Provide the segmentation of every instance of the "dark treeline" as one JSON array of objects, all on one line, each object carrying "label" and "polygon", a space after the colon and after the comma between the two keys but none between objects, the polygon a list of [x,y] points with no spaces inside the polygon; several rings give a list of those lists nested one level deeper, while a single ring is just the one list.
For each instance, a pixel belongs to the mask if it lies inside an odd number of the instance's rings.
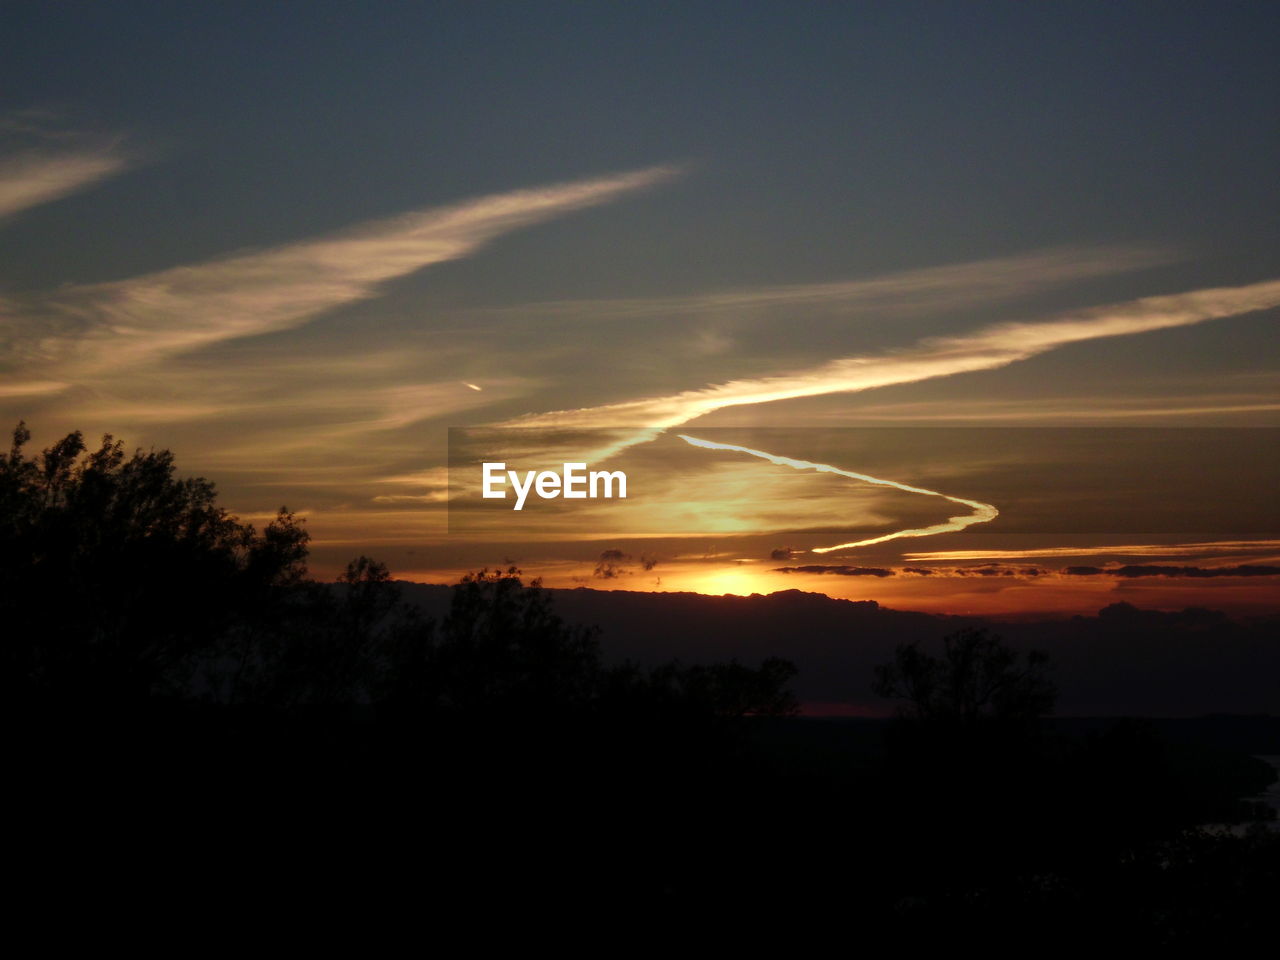
[{"label": "dark treeline", "polygon": [[1046,660],[1014,651],[984,629],[949,635],[934,653],[906,644],[878,672],[876,691],[903,704],[899,718],[883,724],[797,718],[790,663],[604,664],[594,630],[565,624],[542,589],[512,569],[469,575],[453,588],[447,614],[431,619],[402,602],[385,566],[361,556],[334,585],[308,577],[306,530],[287,510],[260,531],[218,508],[211,483],[178,477],[168,451],[126,454],[111,438],[89,451],[78,433],[29,458],[23,425],[0,471],[0,600],[7,763],[27,833],[36,839],[35,874],[103,846],[136,859],[145,837],[165,847],[171,876],[206,870],[210,848],[237,848],[243,888],[257,889],[256,861],[281,874],[324,876],[330,895],[484,905],[495,916],[523,908],[550,918],[610,917],[632,929],[685,924],[714,928],[724,940],[822,928],[843,930],[852,945],[1093,943],[1231,945],[1266,930],[1280,882],[1280,846],[1274,833],[1212,834],[1198,825],[1250,816],[1240,798],[1265,788],[1271,770],[1243,754],[1175,745],[1139,720],[1074,731],[1046,721],[1056,697]]}]

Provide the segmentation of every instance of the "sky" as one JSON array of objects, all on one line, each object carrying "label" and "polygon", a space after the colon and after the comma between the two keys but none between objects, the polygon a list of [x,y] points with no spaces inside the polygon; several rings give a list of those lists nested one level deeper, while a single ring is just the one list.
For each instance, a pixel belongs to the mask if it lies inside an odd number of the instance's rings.
[{"label": "sky", "polygon": [[[363,552],[406,579],[449,583],[466,570],[509,563],[556,586],[745,593],[801,588],[908,609],[1015,616],[1093,611],[1117,599],[1164,610],[1200,605],[1250,614],[1280,611],[1280,518],[1274,502],[1280,434],[1280,9],[1274,4],[735,3],[629,4],[483,3],[12,3],[0,13],[0,409],[44,447],[72,430],[174,452],[180,471],[214,480],[225,507],[260,525],[284,505],[306,519],[315,574],[327,578]],[[628,499],[533,502],[523,511],[477,497],[481,461],[500,459],[522,469],[558,468],[569,459],[629,475]]]}]

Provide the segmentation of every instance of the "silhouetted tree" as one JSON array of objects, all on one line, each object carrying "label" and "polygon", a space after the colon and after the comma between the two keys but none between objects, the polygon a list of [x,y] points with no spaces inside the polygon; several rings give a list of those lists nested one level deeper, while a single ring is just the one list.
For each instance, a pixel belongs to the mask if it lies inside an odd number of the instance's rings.
[{"label": "silhouetted tree", "polygon": [[385,642],[377,699],[391,707],[436,713],[477,714],[484,712],[565,712],[583,708],[594,696],[601,669],[595,630],[565,624],[552,610],[551,602],[538,580],[525,585],[517,568],[467,574],[453,589],[449,611],[441,623],[402,622],[389,632]]},{"label": "silhouetted tree", "polygon": [[449,611],[441,624],[414,624],[392,631],[387,640],[388,655],[382,690],[384,701],[451,713],[515,711],[526,717],[536,712],[619,712],[680,714],[724,718],[758,715],[780,716],[797,712],[795,697],[786,687],[796,671],[790,662],[773,657],[755,669],[736,663],[686,666],[674,663],[648,670],[629,664],[606,668],[599,652],[598,629],[566,624],[554,611],[550,596],[537,579],[525,584],[517,567],[465,575],[453,589]]},{"label": "silhouetted tree", "polygon": [[1048,656],[1036,650],[1027,654],[1025,660],[986,629],[965,629],[944,638],[944,654],[937,658],[922,651],[917,644],[899,645],[893,662],[877,667],[873,689],[879,696],[903,700],[906,715],[925,722],[943,721],[971,725],[985,719],[1003,721],[1031,721],[1051,711],[1056,698],[1056,689],[1046,675]]},{"label": "silhouetted tree", "polygon": [[420,623],[416,614],[401,603],[400,592],[385,565],[362,555],[349,563],[334,585],[304,581],[259,617],[238,626],[235,637],[219,649],[219,661],[208,665],[209,686],[218,701],[232,704],[247,703],[277,707],[368,704],[377,698],[391,634],[408,630]]},{"label": "silhouetted tree", "polygon": [[[1040,718],[1052,708],[1056,691],[1046,676],[1047,658],[1035,652],[1023,657],[985,629],[963,629],[944,638],[942,656],[929,655],[916,644],[898,646],[893,662],[877,667],[874,693],[904,701],[898,717],[887,730],[884,778],[888,815],[899,822],[902,837],[913,849],[903,857],[901,882],[937,893],[991,883],[1030,867],[1033,850],[1021,839],[1037,828],[1048,768],[1040,736]],[[927,856],[932,865],[929,876],[918,875],[910,864]]]},{"label": "silhouetted tree", "polygon": [[3,652],[9,698],[32,697],[123,702],[174,693],[190,687],[193,671],[238,624],[262,618],[275,599],[304,581],[307,535],[296,518],[284,508],[260,533],[216,505],[214,485],[203,478],[177,478],[170,451],[138,451],[126,458],[121,443],[107,434],[96,451],[88,451],[78,430],[30,459],[22,451],[31,434],[20,422],[7,456],[0,463],[0,617],[9,629]]}]

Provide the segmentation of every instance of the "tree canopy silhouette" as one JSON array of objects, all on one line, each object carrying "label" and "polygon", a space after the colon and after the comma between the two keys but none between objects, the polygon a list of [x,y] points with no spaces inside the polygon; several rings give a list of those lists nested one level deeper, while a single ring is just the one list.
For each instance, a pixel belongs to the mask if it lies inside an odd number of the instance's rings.
[{"label": "tree canopy silhouette", "polygon": [[770,657],[757,669],[734,662],[705,665],[668,664],[645,670],[633,664],[605,665],[601,654],[598,629],[568,624],[557,615],[541,581],[523,582],[520,569],[512,568],[467,574],[453,589],[449,611],[440,624],[414,624],[393,631],[388,640],[389,656],[378,701],[441,713],[515,713],[527,719],[536,714],[585,715],[679,716],[712,719],[791,715],[798,710],[797,702],[787,687],[796,670],[788,661]]},{"label": "tree canopy silhouette", "polygon": [[878,695],[903,701],[906,715],[925,722],[948,721],[970,726],[983,720],[1010,721],[1031,721],[1051,711],[1056,698],[1056,689],[1047,676],[1048,656],[1035,650],[1022,657],[985,628],[961,630],[944,638],[942,657],[934,657],[922,651],[917,644],[899,645],[893,662],[877,667],[873,689]]},{"label": "tree canopy silhouette", "polygon": [[219,507],[211,481],[176,476],[173,454],[166,450],[126,453],[109,434],[91,451],[76,431],[33,457],[24,452],[31,433],[19,423],[8,456],[0,461],[0,575],[8,588],[0,597],[0,614],[11,631],[3,649],[8,700],[123,705],[161,698],[270,708],[380,706],[392,714],[546,716],[626,711],[723,718],[795,712],[795,700],[786,689],[795,667],[772,659],[757,670],[736,663],[687,667],[675,664],[652,670],[602,664],[596,630],[564,623],[538,580],[525,584],[516,568],[467,574],[453,589],[449,613],[435,624],[404,605],[385,565],[361,555],[333,585],[314,582],[307,574],[308,533],[285,507],[260,531]]},{"label": "tree canopy silhouette", "polygon": [[7,457],[0,461],[0,577],[7,587],[0,599],[0,615],[10,631],[3,653],[10,696],[67,697],[82,700],[130,700],[175,692],[190,683],[192,667],[239,623],[260,618],[270,599],[305,580],[308,536],[298,520],[284,508],[261,532],[218,507],[214,484],[201,478],[177,478],[170,451],[140,451],[126,458],[122,443],[108,435],[90,452],[78,430],[31,458],[23,453],[31,432],[20,422]]}]

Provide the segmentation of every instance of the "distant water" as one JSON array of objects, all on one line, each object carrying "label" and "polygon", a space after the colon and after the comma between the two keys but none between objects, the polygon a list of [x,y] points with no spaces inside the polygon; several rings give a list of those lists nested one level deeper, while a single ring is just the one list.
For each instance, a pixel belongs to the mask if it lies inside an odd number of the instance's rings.
[{"label": "distant water", "polygon": [[[1276,819],[1272,823],[1280,823],[1280,778],[1272,783],[1264,793],[1250,799],[1260,801],[1265,804],[1275,813]],[[1258,759],[1265,761],[1275,769],[1280,777],[1280,755],[1259,755]]]},{"label": "distant water", "polygon": [[[1272,782],[1266,791],[1244,798],[1245,800],[1262,804],[1273,812],[1270,819],[1231,825],[1217,823],[1203,825],[1209,829],[1240,835],[1244,834],[1251,826],[1260,823],[1270,830],[1280,832],[1280,779]],[[1280,755],[1254,755],[1259,759],[1267,763],[1280,774]]]}]

